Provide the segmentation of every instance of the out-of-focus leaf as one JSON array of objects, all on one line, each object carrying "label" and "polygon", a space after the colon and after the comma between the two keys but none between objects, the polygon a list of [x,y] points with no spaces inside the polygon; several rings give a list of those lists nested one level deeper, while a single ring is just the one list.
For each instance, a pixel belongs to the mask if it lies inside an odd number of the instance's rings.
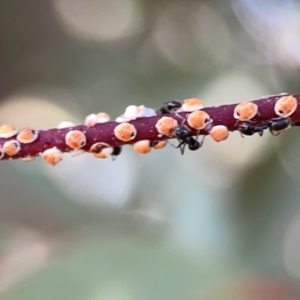
[{"label": "out-of-focus leaf", "polygon": [[[88,242],[76,252],[62,260],[57,261],[55,265],[50,266],[19,285],[2,297],[3,300],[46,299],[58,299],[90,300],[99,299],[128,299],[135,300],[142,299],[146,300],[159,299],[172,300],[187,295],[192,291],[197,291],[228,274],[225,270],[221,271],[212,261],[200,261],[196,258],[190,257],[179,251],[162,244],[146,245],[135,239],[122,238],[116,239],[106,238],[92,242]],[[110,298],[110,294],[117,298]]]}]

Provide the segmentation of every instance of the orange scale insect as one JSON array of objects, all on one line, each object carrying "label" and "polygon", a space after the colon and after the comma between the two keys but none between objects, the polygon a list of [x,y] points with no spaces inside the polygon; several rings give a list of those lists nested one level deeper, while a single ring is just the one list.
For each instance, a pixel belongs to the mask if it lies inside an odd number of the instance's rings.
[{"label": "orange scale insect", "polygon": [[133,144],[133,148],[136,153],[143,155],[149,153],[151,150],[150,141],[148,140],[143,140],[139,141]]},{"label": "orange scale insect", "polygon": [[117,125],[114,130],[114,133],[117,139],[118,139],[125,142],[129,141],[135,138],[137,133],[136,127],[129,123],[122,123],[118,125]]},{"label": "orange scale insect", "polygon": [[12,125],[4,125],[0,127],[0,138],[9,138],[17,134],[18,132],[14,126]]},{"label": "orange scale insect", "polygon": [[62,159],[63,155],[61,151],[55,147],[48,149],[44,151],[41,155],[44,160],[50,164],[54,166],[58,164]]},{"label": "orange scale insect", "polygon": [[94,143],[88,151],[91,153],[100,153],[103,148],[111,147],[109,145],[109,144],[102,142],[96,142],[98,143]]},{"label": "orange scale insect", "polygon": [[199,130],[203,129],[207,126],[206,125],[212,122],[212,120],[208,114],[204,111],[195,111],[188,115],[187,122],[190,127]]},{"label": "orange scale insect", "polygon": [[192,99],[187,99],[183,100],[183,103],[180,109],[181,110],[185,112],[191,112],[202,109],[203,107],[202,101],[200,99],[194,98],[190,98]]},{"label": "orange scale insect", "polygon": [[65,137],[65,142],[70,148],[74,149],[78,149],[84,147],[86,143],[86,137],[84,133],[80,131],[76,130],[72,130],[67,133]]},{"label": "orange scale insect", "polygon": [[6,141],[3,145],[3,151],[6,155],[10,156],[14,156],[15,155],[21,150],[21,146],[19,142],[20,141],[14,140],[8,140],[10,141]]},{"label": "orange scale insect", "polygon": [[258,107],[255,103],[251,102],[241,102],[235,107],[234,112],[234,118],[240,121],[248,121],[254,118],[258,112]]},{"label": "orange scale insect", "polygon": [[288,117],[294,113],[297,108],[298,105],[297,100],[295,97],[291,96],[284,96],[282,97],[276,101],[274,108],[275,113],[279,116],[282,117]]},{"label": "orange scale insect", "polygon": [[34,142],[38,137],[38,134],[39,132],[30,127],[26,127],[19,132],[17,136],[17,140],[21,143],[26,144]]},{"label": "orange scale insect", "polygon": [[175,127],[179,126],[178,125],[178,121],[173,118],[169,117],[162,117],[162,118],[158,120],[155,126],[159,134],[166,135],[171,135],[174,131]]},{"label": "orange scale insect", "polygon": [[209,134],[212,138],[213,139],[217,142],[223,141],[227,139],[229,135],[229,132],[226,126],[222,125],[216,125],[210,130]]},{"label": "orange scale insect", "polygon": [[103,148],[100,152],[96,153],[93,153],[94,157],[96,158],[105,159],[112,155],[112,154],[114,150],[114,148],[112,147],[105,147],[107,148]]},{"label": "orange scale insect", "polygon": [[167,141],[157,141],[153,143],[152,147],[156,150],[164,148],[167,144]]}]

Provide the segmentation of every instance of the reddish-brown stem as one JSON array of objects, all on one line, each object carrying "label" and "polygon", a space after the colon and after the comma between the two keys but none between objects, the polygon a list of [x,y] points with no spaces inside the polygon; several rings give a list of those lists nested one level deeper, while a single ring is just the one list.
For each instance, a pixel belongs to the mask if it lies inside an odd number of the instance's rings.
[{"label": "reddish-brown stem", "polygon": [[[78,130],[83,132],[86,136],[87,140],[86,144],[82,149],[88,152],[92,145],[98,142],[103,142],[113,147],[128,144],[132,144],[138,141],[145,140],[155,141],[168,139],[168,136],[160,136],[155,126],[157,122],[162,116],[162,115],[151,117],[144,117],[128,122],[134,125],[137,131],[136,137],[132,140],[128,142],[124,142],[116,138],[114,132],[114,128],[121,123],[113,122],[102,123],[89,128],[85,126],[81,125],[68,128],[56,129],[57,128],[41,130],[37,140],[28,144],[21,144],[21,149],[15,156],[11,156],[4,155],[2,159],[14,159],[23,158],[29,156],[36,156],[49,148],[56,147],[63,152],[68,152],[73,150],[65,144],[65,135],[71,130]],[[234,109],[237,104],[231,104],[219,106],[209,107],[202,109],[208,113],[213,121],[212,125],[223,125],[227,127],[229,131],[237,130],[239,124],[233,116]],[[251,124],[255,125],[260,123],[267,122],[273,118],[278,118],[274,111],[275,102],[283,95],[272,95],[263,97],[257,100],[252,101],[257,104],[259,113],[251,120]],[[187,125],[185,121],[189,113],[185,112],[175,113],[165,115],[173,118],[177,120],[179,124],[183,123]],[[297,99],[298,107],[291,117],[292,123],[300,122],[300,95],[292,95]],[[0,138],[0,148],[6,141],[15,139],[15,136],[8,139]],[[207,130],[201,130],[199,134],[208,134]],[[195,136],[198,132],[195,130],[191,129]]]}]

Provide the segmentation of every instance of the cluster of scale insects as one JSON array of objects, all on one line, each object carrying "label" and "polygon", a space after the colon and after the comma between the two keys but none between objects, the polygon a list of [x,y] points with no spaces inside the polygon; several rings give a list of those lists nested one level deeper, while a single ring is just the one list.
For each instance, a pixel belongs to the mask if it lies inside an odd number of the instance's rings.
[{"label": "cluster of scale insects", "polygon": [[[160,109],[156,110],[142,106],[131,105],[127,107],[124,113],[114,121],[120,124],[114,127],[113,133],[115,139],[128,143],[136,137],[137,131],[134,125],[128,122],[139,118],[161,116],[155,124],[155,129],[158,131],[157,140],[143,140],[133,143],[133,147],[134,151],[140,154],[146,154],[152,149],[160,149],[166,146],[167,139],[174,138],[178,139],[178,147],[183,155],[186,147],[193,151],[202,147],[206,135],[209,135],[214,140],[218,142],[226,140],[229,136],[229,132],[227,127],[223,125],[214,125],[214,121],[203,108],[202,101],[196,98],[180,101],[176,100],[164,103]],[[250,101],[246,102],[242,102],[236,105],[233,112],[233,117],[236,121],[235,125],[243,137],[245,135],[250,136],[256,133],[262,136],[265,130],[269,129],[272,135],[277,135],[295,125],[299,126],[300,123],[292,124],[290,116],[294,113],[297,108],[297,99],[290,95],[279,95],[274,106],[274,111],[277,117],[270,120],[260,122],[260,113],[257,104]],[[106,158],[110,156],[114,159],[121,154],[122,146],[112,146],[103,142],[96,142],[87,150],[83,149],[87,143],[86,130],[82,131],[74,129],[75,123],[63,121],[57,126],[58,134],[62,129],[67,129],[64,139],[65,146],[64,151],[69,151],[74,156],[87,152],[91,153],[97,158]],[[28,127],[18,131],[11,125],[4,125],[0,127],[0,138],[6,139],[0,148],[0,159],[6,155],[11,158],[19,153],[24,146],[32,143],[38,140],[40,131]],[[62,151],[56,147],[51,147],[38,154],[42,157],[50,164],[55,165],[62,159]],[[103,113],[87,115],[84,124],[87,130],[98,124],[110,122],[109,114]],[[21,158],[25,161],[31,161],[35,157],[28,155]],[[200,130],[203,135],[202,141],[198,141]],[[186,113],[185,118],[179,113]],[[171,116],[177,116],[177,119]]]},{"label": "cluster of scale insects", "polygon": [[234,116],[238,121],[251,122],[239,124],[238,129],[243,137],[244,134],[250,136],[257,133],[262,137],[264,130],[269,129],[271,134],[275,136],[288,129],[293,125],[299,126],[299,123],[292,124],[290,117],[295,111],[297,108],[297,99],[292,96],[285,96],[278,99],[275,104],[274,109],[275,112],[278,117],[270,120],[266,122],[251,124],[253,118],[259,115],[258,107],[255,103],[251,102],[243,102],[237,105],[234,111]]},{"label": "cluster of scale insects", "polygon": [[[265,122],[252,124],[253,120],[259,113],[257,104],[249,101],[240,103],[235,107],[233,116],[237,121],[238,129],[242,136],[246,135],[251,136],[258,133],[261,137],[266,129],[270,130],[271,134],[275,136],[290,128],[292,124],[290,117],[295,111],[297,107],[297,99],[292,96],[283,96],[278,99],[275,104],[274,110],[278,117]],[[194,138],[190,129],[183,124],[175,126],[173,134],[178,140],[180,144],[176,147],[181,149],[181,153],[184,154],[184,148],[187,144],[189,149],[193,151],[199,149],[203,144],[203,140],[198,143],[198,136]],[[170,101],[163,105],[158,112],[161,114],[165,114],[175,112],[180,112],[183,104],[179,101]],[[202,129],[207,125],[213,121],[207,116],[206,120],[202,116],[204,127],[198,128],[189,123],[190,127],[197,129]],[[218,140],[218,141],[226,139],[228,135],[226,135],[226,129],[221,127],[217,128],[217,132],[224,131],[223,138]],[[300,122],[292,125],[300,126]],[[214,130],[214,127],[210,128]]]}]

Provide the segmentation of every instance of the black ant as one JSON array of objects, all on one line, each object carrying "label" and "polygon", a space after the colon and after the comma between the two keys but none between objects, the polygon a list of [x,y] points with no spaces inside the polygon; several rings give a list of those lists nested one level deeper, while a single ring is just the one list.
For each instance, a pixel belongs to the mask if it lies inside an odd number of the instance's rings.
[{"label": "black ant", "polygon": [[[276,136],[287,129],[291,126],[291,119],[289,118],[275,118],[266,123],[265,123],[258,125],[251,125],[247,123],[240,124],[239,128],[238,128],[243,138],[243,135],[247,135],[250,136],[256,133],[257,133],[261,136],[263,135],[263,131],[268,128],[273,136]],[[292,125],[299,126],[300,126],[300,122]]]},{"label": "black ant", "polygon": [[159,114],[165,114],[172,113],[175,109],[179,109],[182,105],[182,103],[180,101],[174,100],[172,101],[171,101],[164,103],[162,107],[156,112]]},{"label": "black ant", "polygon": [[183,156],[184,152],[185,146],[188,145],[188,148],[193,151],[198,150],[203,144],[204,137],[202,141],[203,142],[198,142],[198,135],[196,139],[192,136],[191,130],[187,127],[183,125],[179,125],[174,128],[174,130],[173,135],[176,137],[179,142],[178,146],[175,148],[180,148],[181,153]]},{"label": "black ant", "polygon": [[[275,136],[276,136],[287,129],[291,126],[291,119],[289,118],[276,118],[278,119],[273,119],[268,123],[269,129],[272,135]],[[296,126],[298,126],[297,124]]]},{"label": "black ant", "polygon": [[263,136],[263,133],[265,129],[269,128],[269,126],[267,123],[258,125],[251,125],[247,123],[242,123],[244,124],[239,125],[238,129],[240,132],[242,137],[245,137],[242,135],[246,135],[251,136],[257,133],[261,136]]},{"label": "black ant", "polygon": [[115,161],[119,155],[120,155],[122,151],[122,147],[120,146],[115,146],[114,148],[113,146],[113,151],[111,155],[112,156],[112,160]]}]

